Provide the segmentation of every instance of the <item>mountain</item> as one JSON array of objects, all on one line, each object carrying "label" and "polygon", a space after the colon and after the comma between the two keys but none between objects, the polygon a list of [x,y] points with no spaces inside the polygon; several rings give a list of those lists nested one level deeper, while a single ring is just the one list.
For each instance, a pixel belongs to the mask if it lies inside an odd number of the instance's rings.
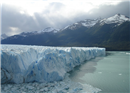
[{"label": "mountain", "polygon": [[[55,29],[51,27],[48,27],[44,29],[39,31],[25,32],[24,32],[20,34],[9,37],[1,41],[2,44],[15,44],[30,45],[47,45],[48,44],[47,40],[56,40],[54,38],[55,34],[59,31],[59,29]],[[49,45],[54,45],[50,43]]]},{"label": "mountain", "polygon": [[46,32],[56,33],[60,30],[59,29],[55,29],[51,27],[48,27],[44,29],[39,31],[26,32],[24,32],[18,35],[21,36],[25,37],[28,36],[33,35],[42,34]]},{"label": "mountain", "polygon": [[[60,30],[52,29],[50,27],[40,31],[31,32],[27,34],[28,33],[21,33],[20,35],[16,35],[11,37],[5,38],[7,39],[2,40],[2,44],[18,44],[35,45],[54,46],[76,46],[81,47],[79,46],[88,47],[104,47],[108,50],[130,50],[130,42],[129,38],[130,34],[130,28],[129,30],[130,24],[130,19],[124,15],[118,14],[108,18],[100,19],[86,19],[75,23],[67,26],[64,28]],[[48,30],[49,29],[51,30]]]},{"label": "mountain", "polygon": [[99,20],[100,19],[86,19],[75,23],[71,25],[69,25],[62,29],[63,30],[69,29],[74,30],[83,26],[89,28],[94,26]]},{"label": "mountain", "polygon": [[59,35],[58,39],[60,44],[63,46],[87,46],[87,47],[91,46],[104,47],[108,50],[130,50],[130,42],[129,38],[130,34],[130,28],[129,30],[130,24],[130,19],[123,15],[117,14],[113,16],[108,18],[103,19],[98,21],[91,27],[87,27],[83,25],[76,29],[70,29],[70,28],[72,25],[68,27],[60,33],[58,33]]},{"label": "mountain", "polygon": [[2,34],[1,36],[1,40],[2,40],[8,37],[6,34]]},{"label": "mountain", "polygon": [[125,16],[126,15],[117,14],[113,16],[112,17],[106,18],[100,21],[100,25],[109,24],[115,23],[116,25],[114,26],[118,26],[122,24],[123,22],[130,21],[129,17]]}]

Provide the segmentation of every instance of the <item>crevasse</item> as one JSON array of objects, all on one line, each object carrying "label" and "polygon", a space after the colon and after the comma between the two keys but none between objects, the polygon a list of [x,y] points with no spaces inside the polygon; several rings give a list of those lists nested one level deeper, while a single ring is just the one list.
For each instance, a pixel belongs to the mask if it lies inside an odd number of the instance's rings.
[{"label": "crevasse", "polygon": [[67,72],[72,70],[75,66],[79,65],[85,61],[85,60],[89,60],[98,56],[104,56],[105,54],[105,48],[101,48],[93,47],[89,48],[83,47],[54,47],[36,46],[18,45],[2,45],[1,50],[1,83],[17,83],[32,82],[36,81],[37,82],[46,82],[44,83],[56,81],[63,80],[65,75]]}]

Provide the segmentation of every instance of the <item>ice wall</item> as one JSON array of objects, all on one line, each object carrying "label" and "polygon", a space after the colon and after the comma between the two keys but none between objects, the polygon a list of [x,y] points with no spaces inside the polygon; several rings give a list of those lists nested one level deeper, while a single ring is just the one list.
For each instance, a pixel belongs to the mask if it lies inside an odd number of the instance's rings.
[{"label": "ice wall", "polygon": [[105,48],[99,48],[95,47],[91,48],[79,47],[52,47],[34,46],[29,46],[23,45],[25,46],[19,45],[2,45],[1,50],[1,82],[4,83],[17,83],[32,82],[36,81],[37,82],[51,82],[56,81],[63,80],[66,73],[67,72],[73,69],[75,66],[79,65],[86,60],[88,60],[94,58],[98,56],[104,56],[105,54]]}]

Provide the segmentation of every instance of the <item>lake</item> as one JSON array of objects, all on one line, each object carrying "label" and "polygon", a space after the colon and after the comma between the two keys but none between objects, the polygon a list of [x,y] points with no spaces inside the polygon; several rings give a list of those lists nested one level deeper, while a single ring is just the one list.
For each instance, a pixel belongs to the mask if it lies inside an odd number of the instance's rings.
[{"label": "lake", "polygon": [[[107,51],[105,57],[98,57],[94,59],[87,61],[81,65],[74,68],[74,70],[70,72],[70,77],[72,81],[76,82],[80,82],[82,84],[89,84],[93,86],[102,90],[102,91],[98,93],[128,93],[130,92],[129,88],[130,88],[129,84],[130,84],[129,78],[130,72],[129,73],[130,69],[129,70],[130,66],[129,62],[130,58],[130,51]],[[85,90],[85,87],[82,89]]]}]

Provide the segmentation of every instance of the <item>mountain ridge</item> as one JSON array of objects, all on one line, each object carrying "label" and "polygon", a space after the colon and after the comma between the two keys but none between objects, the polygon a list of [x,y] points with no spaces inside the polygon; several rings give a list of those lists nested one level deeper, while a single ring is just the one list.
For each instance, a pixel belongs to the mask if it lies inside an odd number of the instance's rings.
[{"label": "mountain ridge", "polygon": [[1,40],[6,39],[8,36],[6,34],[2,34],[1,36]]},{"label": "mountain ridge", "polygon": [[[76,46],[95,47],[104,47],[108,50],[130,50],[130,46],[129,39],[130,32],[129,28],[130,24],[130,19],[121,14],[117,14],[113,16],[108,18],[100,19],[85,19],[84,21],[82,20],[78,22],[72,24],[60,30],[55,30],[50,27],[50,28],[47,29],[53,29],[48,31],[48,32],[44,30],[40,32],[44,32],[43,33],[37,34],[32,34],[29,36],[25,37],[17,35],[13,36],[14,37],[9,37],[3,40],[2,39],[2,44],[20,44],[31,45],[35,45],[54,46]],[[54,32],[55,31],[57,32]]]}]

